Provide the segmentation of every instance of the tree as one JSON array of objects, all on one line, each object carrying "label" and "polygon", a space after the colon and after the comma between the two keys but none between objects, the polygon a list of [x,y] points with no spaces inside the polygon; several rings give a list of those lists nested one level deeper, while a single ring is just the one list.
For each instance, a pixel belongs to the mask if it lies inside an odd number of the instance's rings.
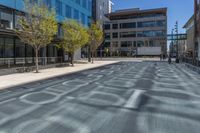
[{"label": "tree", "polygon": [[92,53],[88,53],[92,56],[92,64],[94,61],[94,55],[98,47],[102,44],[103,40],[103,32],[101,27],[99,23],[100,22],[93,22],[90,27],[88,31],[89,33],[89,48],[91,52]]},{"label": "tree", "polygon": [[58,27],[56,19],[56,15],[54,10],[49,10],[49,8],[43,4],[36,4],[30,3],[27,1],[25,1],[25,15],[20,17],[18,21],[18,26],[19,28],[15,30],[17,35],[24,43],[32,46],[35,52],[35,57],[36,73],[40,72],[39,71],[39,59],[38,57],[39,51],[41,48],[46,46],[51,43],[51,42],[54,38],[57,32]]},{"label": "tree", "polygon": [[73,67],[74,65],[74,55],[75,51],[81,48],[82,47],[88,42],[89,36],[87,32],[87,29],[82,26],[81,24],[74,20],[65,20],[62,24],[63,33],[63,37],[61,42],[60,45],[65,51],[66,52],[69,54],[71,58],[71,63]]}]

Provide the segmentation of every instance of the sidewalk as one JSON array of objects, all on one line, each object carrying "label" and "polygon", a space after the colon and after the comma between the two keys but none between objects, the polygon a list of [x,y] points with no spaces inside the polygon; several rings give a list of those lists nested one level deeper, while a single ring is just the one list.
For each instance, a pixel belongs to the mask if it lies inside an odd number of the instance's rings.
[{"label": "sidewalk", "polygon": [[0,77],[0,90],[12,87],[17,86],[24,84],[41,80],[45,80],[46,79],[51,78],[62,75],[69,74],[77,72],[84,70],[95,68],[111,64],[119,62],[117,61],[95,61],[94,64],[89,63],[85,64],[75,64],[75,67],[68,67],[56,68],[52,68],[48,69],[40,70],[40,73],[36,73],[32,72],[28,73],[17,73],[9,75],[1,76]]}]

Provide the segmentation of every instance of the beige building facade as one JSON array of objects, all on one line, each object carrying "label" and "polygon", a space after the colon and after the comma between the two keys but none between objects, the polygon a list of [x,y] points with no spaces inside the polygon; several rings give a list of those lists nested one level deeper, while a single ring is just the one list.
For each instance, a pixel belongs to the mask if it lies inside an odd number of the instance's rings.
[{"label": "beige building facade", "polygon": [[134,9],[119,10],[115,12],[106,15],[110,19],[104,24],[105,38],[105,42],[103,48],[109,50],[110,55],[115,56],[113,55],[128,56],[159,56],[161,55],[166,56],[167,54],[167,8],[154,9],[146,10],[141,10],[138,8]]}]

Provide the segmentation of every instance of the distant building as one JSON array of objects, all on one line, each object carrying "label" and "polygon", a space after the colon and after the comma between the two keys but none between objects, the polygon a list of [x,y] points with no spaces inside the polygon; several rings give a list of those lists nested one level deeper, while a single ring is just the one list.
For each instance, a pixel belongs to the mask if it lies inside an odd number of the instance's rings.
[{"label": "distant building", "polygon": [[108,18],[104,16],[107,14],[112,12],[112,8],[113,4],[111,0],[93,0],[92,3],[92,17],[94,21],[98,21],[103,25],[104,22],[109,20],[108,19]]},{"label": "distant building", "polygon": [[185,56],[190,57],[188,58],[193,58],[193,56],[195,49],[194,51],[195,45],[194,47],[195,43],[195,37],[194,32],[195,34],[194,19],[194,15],[192,15],[192,16],[186,23],[183,28],[187,29],[186,30],[187,37],[186,48],[185,47],[186,52]]},{"label": "distant building", "polygon": [[106,15],[108,17],[109,21],[105,22],[104,26],[105,36],[105,42],[103,46],[104,52],[107,51],[109,56],[159,56],[161,55],[166,56],[167,54],[167,8],[152,9],[146,10],[141,10],[138,8],[134,8],[136,9],[132,9],[118,10],[114,12],[110,13]]}]

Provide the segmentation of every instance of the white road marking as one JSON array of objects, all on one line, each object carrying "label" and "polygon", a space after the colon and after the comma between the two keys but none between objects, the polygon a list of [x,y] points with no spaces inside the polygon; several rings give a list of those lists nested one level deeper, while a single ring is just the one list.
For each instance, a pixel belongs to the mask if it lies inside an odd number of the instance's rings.
[{"label": "white road marking", "polygon": [[129,99],[125,105],[124,107],[127,108],[132,108],[137,109],[139,105],[141,99],[141,95],[146,91],[144,90],[135,90],[133,94]]}]

